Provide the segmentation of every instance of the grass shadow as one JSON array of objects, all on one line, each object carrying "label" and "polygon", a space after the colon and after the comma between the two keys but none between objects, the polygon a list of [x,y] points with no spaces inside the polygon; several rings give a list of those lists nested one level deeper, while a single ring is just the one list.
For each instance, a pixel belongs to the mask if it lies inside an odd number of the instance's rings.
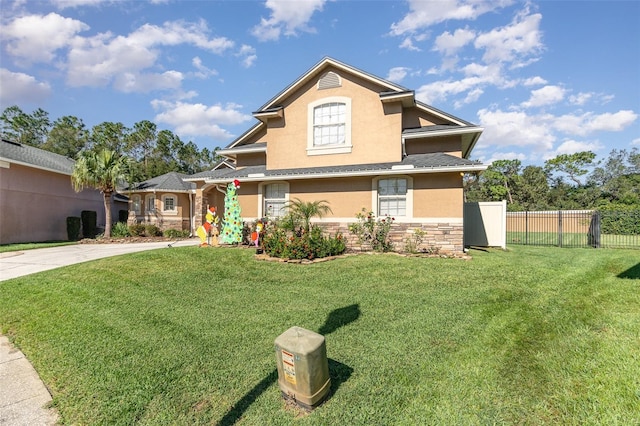
[{"label": "grass shadow", "polygon": [[[277,369],[274,369],[239,400],[225,415],[217,424],[219,426],[228,426],[233,425],[241,418],[244,413],[256,400],[261,395],[271,386],[277,382],[278,376]],[[318,333],[325,336],[344,326],[356,321],[360,315],[359,304],[353,304],[348,306],[336,309],[330,312],[324,324],[319,328]],[[352,368],[338,361],[328,358],[329,374],[331,381],[331,386],[329,395],[327,399],[331,398],[337,391],[343,382],[349,379],[353,372]]]},{"label": "grass shadow", "polygon": [[634,266],[628,269],[617,275],[618,278],[629,279],[640,279],[640,263],[639,263]]}]

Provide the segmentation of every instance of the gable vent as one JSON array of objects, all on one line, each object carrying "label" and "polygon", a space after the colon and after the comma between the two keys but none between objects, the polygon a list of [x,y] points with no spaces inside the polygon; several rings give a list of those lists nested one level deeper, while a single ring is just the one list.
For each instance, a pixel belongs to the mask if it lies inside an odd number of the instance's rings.
[{"label": "gable vent", "polygon": [[341,87],[341,80],[339,75],[335,73],[330,71],[325,74],[319,79],[318,84],[318,90],[326,89],[331,88]]}]

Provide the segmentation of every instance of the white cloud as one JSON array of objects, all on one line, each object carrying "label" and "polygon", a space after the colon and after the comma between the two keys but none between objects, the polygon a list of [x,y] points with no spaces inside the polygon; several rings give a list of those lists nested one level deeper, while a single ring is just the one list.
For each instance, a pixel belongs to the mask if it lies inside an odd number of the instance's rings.
[{"label": "white cloud", "polygon": [[37,81],[34,77],[23,73],[12,72],[4,68],[0,68],[0,86],[2,89],[0,92],[0,105],[6,107],[23,102],[32,102],[39,103],[43,101],[51,95],[51,88],[49,83]]},{"label": "white cloud", "polygon": [[473,40],[476,35],[474,31],[465,28],[465,29],[456,29],[453,34],[446,32],[437,37],[436,37],[433,50],[440,52],[447,56],[450,56],[455,54],[463,47]]},{"label": "white cloud", "polygon": [[122,73],[117,75],[114,80],[113,87],[117,90],[126,93],[148,93],[157,90],[180,89],[183,78],[183,74],[176,71],[168,71],[160,74],[158,73],[139,74],[133,73]]},{"label": "white cloud", "polygon": [[6,42],[6,50],[10,55],[27,63],[50,62],[54,60],[58,50],[68,47],[78,32],[89,30],[89,26],[81,21],[61,16],[55,13],[50,13],[46,15],[32,15],[19,17],[3,25],[2,37]]},{"label": "white cloud", "polygon": [[192,60],[192,64],[197,71],[193,74],[198,78],[205,79],[211,76],[219,75],[215,69],[211,69],[205,66],[202,62],[201,58],[196,56]]},{"label": "white cloud", "polygon": [[569,134],[582,136],[599,131],[621,131],[633,123],[638,118],[638,114],[630,110],[621,110],[615,113],[608,113],[596,114],[592,112],[587,112],[580,115],[572,114],[567,114],[560,116],[555,119],[553,125],[556,130]]},{"label": "white cloud", "polygon": [[539,76],[528,78],[526,79],[521,83],[525,86],[531,86],[542,85],[547,84],[547,80],[546,80]]},{"label": "white cloud", "polygon": [[538,116],[532,116],[528,115],[523,111],[509,111],[482,109],[478,111],[479,125],[485,128],[482,136],[479,141],[478,145],[486,147],[504,146],[532,147],[534,151],[542,152],[551,150],[556,139],[556,137],[546,120]]},{"label": "white cloud", "polygon": [[398,22],[391,25],[391,34],[398,36],[415,33],[416,31],[447,20],[473,20],[483,14],[506,6],[514,2],[510,0],[478,0],[474,1],[456,0],[426,1],[422,0],[408,0],[410,12]]},{"label": "white cloud", "polygon": [[496,161],[501,160],[518,160],[523,161],[527,159],[526,155],[522,153],[512,152],[494,152],[488,160],[482,159],[482,162],[489,165]]},{"label": "white cloud", "polygon": [[564,99],[565,94],[566,90],[559,86],[548,85],[542,88],[535,90],[531,91],[531,96],[529,100],[521,103],[521,106],[527,108],[544,106],[558,103],[559,102]]},{"label": "white cloud", "polygon": [[640,138],[636,138],[631,141],[631,145],[640,146]]},{"label": "white cloud", "polygon": [[474,43],[476,48],[486,50],[482,58],[486,63],[501,62],[505,62],[512,63],[511,67],[518,67],[523,64],[528,64],[532,59],[531,57],[539,54],[543,49],[542,38],[542,34],[539,28],[542,17],[542,14],[530,14],[527,8],[523,12],[519,13],[509,25],[491,30],[489,32],[478,35]]},{"label": "white cloud", "polygon": [[[104,86],[116,81],[114,87],[119,90],[146,92],[157,89],[166,89],[175,88],[179,71],[168,71],[161,73],[143,73],[143,70],[152,69],[158,62],[161,54],[160,47],[189,44],[220,55],[235,44],[224,37],[209,38],[207,34],[208,30],[203,20],[197,23],[175,22],[166,22],[162,27],[146,24],[127,36],[114,36],[108,33],[99,34],[89,38],[76,38],[69,52],[67,80],[68,84],[73,87],[90,86]],[[141,76],[146,74],[146,78],[138,78],[136,83],[132,84],[132,76]],[[145,88],[141,82],[148,82],[149,86]]]},{"label": "white cloud", "polygon": [[570,139],[563,142],[552,152],[545,154],[544,158],[547,159],[554,158],[562,154],[573,154],[579,152],[588,151],[592,151],[594,152],[602,149],[603,145],[597,141],[590,142],[571,140]]},{"label": "white cloud", "polygon": [[243,67],[248,68],[252,67],[257,59],[256,50],[252,46],[243,44],[240,49],[240,51],[235,55],[242,58],[241,63]]},{"label": "white cloud", "polygon": [[200,103],[192,104],[181,102],[172,102],[157,100],[151,102],[154,109],[161,111],[154,118],[155,122],[168,124],[174,127],[174,132],[181,137],[187,137],[208,136],[219,141],[231,140],[234,136],[222,127],[237,125],[252,120],[251,116],[240,112],[241,106],[236,104],[228,104],[224,106],[219,104],[208,106]]},{"label": "white cloud", "polygon": [[393,82],[400,83],[407,75],[411,70],[411,68],[405,67],[395,67],[390,69],[386,79]]},{"label": "white cloud", "polygon": [[289,0],[267,0],[265,6],[272,11],[269,19],[261,18],[261,22],[252,29],[252,34],[261,41],[278,40],[283,33],[286,36],[297,35],[298,31],[315,33],[314,28],[308,26],[308,22],[316,11],[322,11],[323,7],[327,0],[309,0],[293,3]]},{"label": "white cloud", "polygon": [[110,0],[50,0],[52,4],[56,6],[59,9],[73,8],[77,7],[86,6],[96,6],[102,3],[109,1]]}]

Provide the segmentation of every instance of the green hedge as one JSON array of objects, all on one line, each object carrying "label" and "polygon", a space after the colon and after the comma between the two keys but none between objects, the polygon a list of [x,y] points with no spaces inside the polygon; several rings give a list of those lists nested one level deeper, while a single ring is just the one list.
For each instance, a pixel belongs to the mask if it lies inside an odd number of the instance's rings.
[{"label": "green hedge", "polygon": [[640,235],[640,209],[634,206],[615,205],[610,207],[603,208],[599,210],[600,216],[601,233],[605,234],[624,235]]},{"label": "green hedge", "polygon": [[81,221],[81,217],[67,217],[66,221],[67,229],[67,235],[69,241],[76,241],[80,238]]},{"label": "green hedge", "polygon": [[88,211],[84,210],[81,212],[82,234],[84,238],[95,238],[97,234],[97,211]]}]

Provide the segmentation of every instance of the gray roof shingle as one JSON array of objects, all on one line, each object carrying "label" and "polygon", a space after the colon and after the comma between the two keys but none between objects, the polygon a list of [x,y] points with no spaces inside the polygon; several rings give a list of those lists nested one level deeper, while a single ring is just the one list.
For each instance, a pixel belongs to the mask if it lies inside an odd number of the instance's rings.
[{"label": "gray roof shingle", "polygon": [[264,165],[246,167],[239,170],[216,170],[203,172],[186,177],[190,180],[221,180],[228,181],[252,177],[252,175],[264,174],[264,178],[284,176],[302,176],[310,178],[317,176],[326,177],[333,174],[337,176],[345,174],[368,174],[372,172],[378,172],[382,174],[394,170],[406,170],[408,174],[412,171],[427,171],[431,169],[461,168],[482,166],[481,163],[443,153],[433,153],[429,154],[420,154],[408,155],[400,162],[395,162],[368,164],[362,164],[322,167],[281,169],[268,171]]},{"label": "gray roof shingle", "polygon": [[175,172],[170,172],[165,174],[152,178],[134,185],[130,188],[125,188],[121,191],[126,191],[130,190],[135,191],[147,191],[160,190],[165,191],[188,192],[195,189],[196,185],[193,183],[185,181],[184,179],[191,176]]},{"label": "gray roof shingle", "polygon": [[71,176],[75,162],[73,159],[51,152],[47,151],[31,146],[9,141],[3,139],[0,145],[0,159],[11,162],[19,163],[37,168],[49,170]]}]

